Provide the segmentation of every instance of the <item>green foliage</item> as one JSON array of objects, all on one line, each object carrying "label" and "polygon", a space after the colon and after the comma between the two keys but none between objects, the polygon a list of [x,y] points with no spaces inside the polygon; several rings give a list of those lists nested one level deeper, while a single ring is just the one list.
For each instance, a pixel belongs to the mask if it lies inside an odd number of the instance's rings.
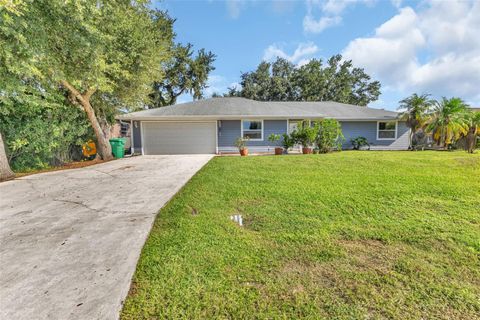
[{"label": "green foliage", "polygon": [[102,1],[67,2],[59,0],[37,0],[28,4],[25,16],[31,26],[26,31],[26,37],[30,40],[35,37],[34,48],[34,58],[39,61],[40,70],[44,78],[56,83],[65,80],[82,92],[94,88],[97,92],[95,96],[97,104],[101,103],[102,107],[134,109],[139,108],[148,103],[153,81],[163,79],[164,73],[161,65],[170,59],[169,49],[172,44],[173,34],[172,27],[173,21],[166,13],[151,9],[148,1],[126,1],[122,0]]},{"label": "green foliage", "polygon": [[280,140],[281,136],[279,134],[275,134],[273,133],[268,136],[268,140],[273,143],[274,143]]},{"label": "green foliage", "polygon": [[465,119],[467,128],[467,132],[464,136],[466,141],[466,148],[467,152],[472,153],[476,150],[475,149],[480,147],[480,112],[469,111],[465,115]]},{"label": "green foliage", "polygon": [[[68,127],[76,122],[77,128],[83,128],[83,119],[76,118],[79,104],[86,111],[97,138],[97,147],[102,156],[111,156],[107,136],[109,125],[119,111],[131,111],[144,108],[151,104],[152,83],[168,83],[185,88],[197,98],[201,98],[215,55],[202,49],[195,58],[191,58],[191,46],[174,46],[173,19],[165,12],[156,10],[149,0],[97,0],[75,1],[51,0],[16,0],[0,3],[0,87],[2,91],[1,100],[30,90],[45,92],[55,89],[62,95],[68,91],[68,101],[54,102],[60,106],[57,111],[45,106],[43,111],[39,106],[37,112],[60,117],[52,119],[53,123],[62,119]],[[31,139],[16,139],[11,133],[6,136],[7,143],[16,154],[32,145]],[[23,127],[39,131],[30,133],[43,138],[46,131],[29,123]],[[58,152],[51,148],[48,141],[37,139],[39,144],[44,143],[44,151],[55,152],[49,156],[54,158]],[[37,162],[26,161],[25,163],[45,163],[47,156],[42,154]],[[18,102],[17,108],[29,108]],[[10,113],[11,124],[17,119]],[[34,87],[29,88],[29,83],[34,83]],[[62,115],[71,115],[66,120]],[[72,110],[66,111],[68,104]],[[24,114],[22,109],[18,114]]]},{"label": "green foliage", "polygon": [[426,130],[432,134],[434,140],[437,144],[442,146],[446,149],[453,145],[462,135],[466,135],[468,131],[468,123],[465,116],[468,110],[467,109],[468,105],[461,99],[456,97],[448,99],[443,96],[442,100],[435,103],[433,112],[428,122]]},{"label": "green foliage", "polygon": [[235,146],[240,150],[242,150],[246,148],[246,144],[249,139],[247,138],[238,137],[235,141]]},{"label": "green foliage", "polygon": [[334,149],[338,150],[342,150],[342,145],[345,139],[342,132],[340,123],[334,119],[325,119],[320,121],[316,124],[317,134],[315,141],[320,153],[327,153],[333,151]]},{"label": "green foliage", "polygon": [[318,128],[317,126],[313,127],[310,126],[306,123],[302,123],[296,130],[291,133],[291,137],[292,137],[296,144],[298,144],[302,145],[302,147],[306,148],[311,147],[313,146],[316,140],[318,132]]},{"label": "green foliage", "polygon": [[241,90],[229,88],[228,96],[240,96],[256,100],[265,101],[334,101],[365,106],[370,102],[377,100],[380,93],[380,83],[376,81],[371,81],[371,77],[365,73],[363,69],[353,67],[352,61],[342,61],[341,55],[335,55],[330,58],[324,67],[322,60],[313,59],[303,66],[297,67],[283,58],[278,58],[273,63],[261,62],[255,71],[246,72],[241,75]]},{"label": "green foliage", "polygon": [[79,146],[93,136],[91,129],[83,111],[78,108],[72,108],[65,99],[54,89],[47,91],[43,90],[39,91],[33,85],[28,87],[29,91],[3,97],[0,103],[0,130],[4,136],[8,150],[7,154],[11,167],[16,171],[26,171],[43,168],[53,165],[57,165],[71,160],[74,149],[80,150]]},{"label": "green foliage", "polygon": [[164,64],[165,70],[165,76],[163,80],[159,82],[155,82],[153,86],[153,92],[151,95],[151,107],[158,107],[175,104],[178,97],[182,94],[187,92],[191,94],[195,100],[203,98],[203,91],[207,86],[207,82],[210,72],[214,70],[213,63],[216,57],[213,53],[207,52],[203,49],[199,50],[198,54],[194,58],[191,44],[183,45],[177,44],[172,50],[172,58],[168,62]]},{"label": "green foliage", "polygon": [[283,134],[282,135],[282,145],[286,152],[288,152],[288,149],[292,148],[295,144],[295,138],[291,135],[285,133]]},{"label": "green foliage", "polygon": [[106,126],[101,127],[101,123],[107,124],[119,110],[132,110],[142,108],[149,102],[153,81],[162,81],[164,74],[162,64],[170,59],[170,51],[174,34],[172,28],[173,20],[166,13],[153,9],[149,1],[105,0],[68,1],[58,0],[20,0],[14,11],[1,8],[2,20],[0,31],[0,40],[7,44],[0,52],[0,60],[10,64],[6,68],[0,68],[0,76],[7,85],[3,89],[11,95],[20,92],[25,80],[34,81],[39,88],[57,88],[61,92],[68,92],[73,109],[80,104],[87,114],[97,139],[97,144],[100,155],[106,159],[111,158],[111,151],[107,139]]},{"label": "green foliage", "polygon": [[366,138],[362,136],[357,136],[359,137],[352,138],[350,141],[352,145],[354,150],[359,150],[366,146],[367,146],[369,150],[370,147],[370,145],[368,142],[367,138]]},{"label": "green foliage", "polygon": [[420,129],[424,127],[429,118],[429,112],[435,101],[431,99],[429,94],[423,94],[419,96],[419,95],[415,93],[410,96],[400,101],[399,109],[404,110],[400,116],[400,117],[406,121],[406,124],[411,130],[409,138],[409,148],[412,149],[414,148],[414,141],[413,137],[417,132]]}]

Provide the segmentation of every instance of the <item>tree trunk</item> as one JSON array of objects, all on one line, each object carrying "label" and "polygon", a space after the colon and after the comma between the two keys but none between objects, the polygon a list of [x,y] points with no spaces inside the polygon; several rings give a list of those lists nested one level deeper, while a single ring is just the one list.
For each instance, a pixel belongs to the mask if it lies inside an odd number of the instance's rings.
[{"label": "tree trunk", "polygon": [[413,145],[413,139],[414,133],[413,128],[410,129],[409,140],[409,145],[408,149],[410,150],[414,150]]},{"label": "tree trunk", "polygon": [[94,90],[87,90],[83,95],[65,80],[60,83],[73,95],[76,100],[83,108],[86,113],[89,120],[91,124],[97,139],[97,149],[99,154],[103,160],[109,160],[113,159],[112,152],[110,144],[103,131],[96,116],[93,108],[90,103],[90,99],[91,95],[96,91]]},{"label": "tree trunk", "polygon": [[105,136],[103,131],[96,117],[93,109],[88,100],[83,103],[81,103],[84,108],[88,118],[94,130],[95,134],[97,138],[98,146],[99,153],[103,160],[108,160],[113,159],[112,153],[111,146],[109,142]]},{"label": "tree trunk", "polygon": [[15,176],[9,165],[5,150],[2,134],[0,132],[0,181],[3,181],[13,179]]},{"label": "tree trunk", "polygon": [[466,136],[466,148],[468,153],[473,153],[475,149],[476,145],[476,140],[477,136],[476,133],[477,129],[476,126],[472,126]]}]

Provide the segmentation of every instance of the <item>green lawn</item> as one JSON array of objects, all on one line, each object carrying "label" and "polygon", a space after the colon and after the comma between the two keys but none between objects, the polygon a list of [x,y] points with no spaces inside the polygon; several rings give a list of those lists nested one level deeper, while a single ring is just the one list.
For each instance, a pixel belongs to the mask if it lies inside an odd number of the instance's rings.
[{"label": "green lawn", "polygon": [[[348,152],[303,156],[217,157],[198,173],[160,212],[141,256],[130,292],[122,312],[122,319],[291,319],[295,318],[382,319],[388,318],[403,319],[480,319],[480,154],[471,155],[461,152]],[[229,219],[232,214],[242,214],[246,225],[241,228]]]}]

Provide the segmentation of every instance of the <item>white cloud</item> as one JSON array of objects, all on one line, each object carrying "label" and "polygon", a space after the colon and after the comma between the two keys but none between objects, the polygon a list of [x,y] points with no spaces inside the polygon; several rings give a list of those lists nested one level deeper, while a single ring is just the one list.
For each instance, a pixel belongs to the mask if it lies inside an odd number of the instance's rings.
[{"label": "white cloud", "polygon": [[392,5],[396,7],[396,8],[400,8],[401,6],[403,1],[401,0],[391,0]]},{"label": "white cloud", "polygon": [[417,68],[418,63],[416,57],[417,49],[421,48],[425,43],[425,39],[420,31],[416,26],[418,18],[415,12],[410,8],[403,8],[400,13],[379,27],[376,31],[374,37],[368,38],[359,38],[351,41],[344,51],[343,54],[345,58],[353,60],[355,65],[359,65],[365,68],[369,72],[380,77],[388,76],[390,80],[402,85],[404,84],[404,80]]},{"label": "white cloud", "polygon": [[228,14],[229,14],[230,18],[235,19],[237,19],[240,15],[241,11],[245,5],[245,2],[241,0],[227,0],[226,2],[226,6]]},{"label": "white cloud", "polygon": [[213,75],[209,75],[209,77],[207,81],[207,86],[208,86],[204,91],[204,96],[207,98],[211,97],[214,93],[221,94],[223,94],[227,92],[229,87],[230,88],[237,88],[237,90],[241,88],[241,85],[237,82],[233,82],[229,81],[226,77],[219,75],[211,74]]},{"label": "white cloud", "polygon": [[330,17],[326,16],[322,17],[318,20],[316,20],[310,15],[308,15],[304,17],[303,24],[304,31],[314,33],[320,33],[327,28],[333,26],[340,24],[342,20],[343,19],[339,16]]},{"label": "white cloud", "polygon": [[398,14],[377,28],[373,37],[358,38],[351,41],[343,52],[344,57],[353,60],[354,64],[365,68],[367,72],[372,74],[385,85],[392,87],[406,94],[413,92],[428,92],[438,96],[460,96],[472,103],[480,104],[480,92],[477,87],[480,82],[480,41],[477,40],[480,33],[480,1],[431,1],[423,4],[417,12],[410,7],[400,8]]},{"label": "white cloud", "polygon": [[304,64],[314,55],[320,50],[312,41],[307,43],[300,43],[295,50],[291,55],[287,54],[279,45],[275,44],[269,46],[264,52],[263,60],[270,61],[274,60],[277,57],[283,58],[291,62],[296,64],[300,64],[300,62]]},{"label": "white cloud", "polygon": [[[306,0],[307,8],[307,13],[303,20],[303,28],[305,32],[314,33],[320,33],[330,27],[338,25],[342,22],[342,14],[347,7],[359,3],[370,5],[376,1],[374,0],[322,0],[324,1],[316,0]],[[315,18],[315,13],[319,11],[321,16],[319,18]]]},{"label": "white cloud", "polygon": [[271,4],[272,10],[274,13],[279,14],[284,14],[289,13],[294,9],[297,4],[297,2],[296,1],[288,0],[273,0]]},{"label": "white cloud", "polygon": [[363,3],[369,5],[373,4],[376,1],[372,0],[328,0],[322,4],[322,8],[325,13],[327,13],[337,15],[341,14],[348,6],[353,5],[357,3]]},{"label": "white cloud", "polygon": [[213,75],[209,75],[207,82],[208,87],[204,90],[204,94],[206,97],[210,97],[213,93],[225,93],[228,86],[228,83],[226,78],[220,75],[216,75],[212,74]]}]

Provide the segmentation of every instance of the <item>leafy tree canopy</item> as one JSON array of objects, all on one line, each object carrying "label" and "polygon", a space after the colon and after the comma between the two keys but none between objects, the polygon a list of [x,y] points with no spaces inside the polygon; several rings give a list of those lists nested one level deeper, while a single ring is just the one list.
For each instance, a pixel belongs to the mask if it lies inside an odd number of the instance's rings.
[{"label": "leafy tree canopy", "polygon": [[409,149],[413,149],[414,140],[413,138],[419,129],[423,128],[429,119],[429,114],[431,110],[431,107],[435,104],[435,100],[431,99],[429,94],[425,94],[419,95],[415,93],[410,96],[401,100],[400,103],[399,109],[402,110],[401,118],[406,121],[406,125],[410,128],[409,141]]},{"label": "leafy tree canopy", "polygon": [[21,171],[43,168],[53,165],[58,165],[73,160],[80,160],[71,157],[75,155],[80,156],[80,146],[89,139],[93,138],[93,132],[84,113],[81,109],[71,107],[63,94],[57,90],[44,90],[32,83],[29,85],[25,85],[26,91],[4,96],[0,103],[0,130],[4,136],[8,153],[8,161],[14,170]]},{"label": "leafy tree canopy", "polygon": [[469,113],[468,106],[462,99],[455,97],[448,99],[444,97],[439,101],[436,101],[434,105],[433,111],[426,127],[427,131],[431,133],[433,138],[437,143],[445,148],[447,148],[460,138],[468,133],[468,121],[466,115]]},{"label": "leafy tree canopy", "polygon": [[195,57],[191,44],[184,45],[178,44],[172,48],[172,58],[164,65],[165,71],[165,75],[162,81],[154,83],[153,89],[151,107],[158,107],[175,104],[178,97],[184,93],[190,93],[194,99],[199,99],[203,98],[203,91],[207,86],[207,82],[210,72],[215,69],[213,63],[216,57],[213,53],[207,52],[203,49],[199,50]]},{"label": "leafy tree canopy", "polygon": [[[174,35],[172,29],[173,20],[164,12],[151,9],[148,1],[114,0],[102,1],[96,0],[74,1],[52,0],[18,0],[10,8],[2,7],[2,43],[7,43],[7,48],[1,51],[1,59],[8,64],[2,71],[8,79],[17,78],[18,87],[23,86],[23,79],[34,77],[45,90],[56,87],[68,92],[73,105],[83,108],[91,124],[96,136],[100,154],[104,158],[111,158],[111,149],[105,133],[102,129],[97,118],[98,114],[114,114],[118,108],[127,109],[139,108],[148,102],[153,80],[162,81],[164,74],[162,64],[170,59],[170,49]],[[13,88],[9,87],[13,92],[22,90]],[[21,59],[13,59],[18,55]]]},{"label": "leafy tree canopy", "polygon": [[334,55],[324,64],[321,59],[312,59],[306,64],[298,67],[283,58],[278,58],[272,63],[262,61],[255,71],[241,73],[241,89],[229,88],[228,96],[238,96],[263,101],[334,101],[365,106],[369,103],[378,99],[381,85],[378,81],[372,81],[370,76],[360,68],[354,67],[350,60],[344,62],[341,55]]},{"label": "leafy tree canopy", "polygon": [[108,125],[119,111],[131,111],[152,105],[152,87],[155,82],[157,90],[165,101],[174,102],[177,96],[187,90],[199,99],[205,86],[208,74],[213,68],[214,55],[202,49],[194,58],[191,45],[174,45],[173,20],[164,12],[152,8],[150,0],[95,0],[75,1],[53,0],[22,0],[8,1],[0,0],[0,85],[5,94],[0,95],[1,100],[13,94],[29,91],[28,86],[35,82],[36,88],[48,92],[55,90],[67,93],[70,107],[83,109],[95,133],[99,154],[104,158],[111,158],[111,150],[108,141]]}]

